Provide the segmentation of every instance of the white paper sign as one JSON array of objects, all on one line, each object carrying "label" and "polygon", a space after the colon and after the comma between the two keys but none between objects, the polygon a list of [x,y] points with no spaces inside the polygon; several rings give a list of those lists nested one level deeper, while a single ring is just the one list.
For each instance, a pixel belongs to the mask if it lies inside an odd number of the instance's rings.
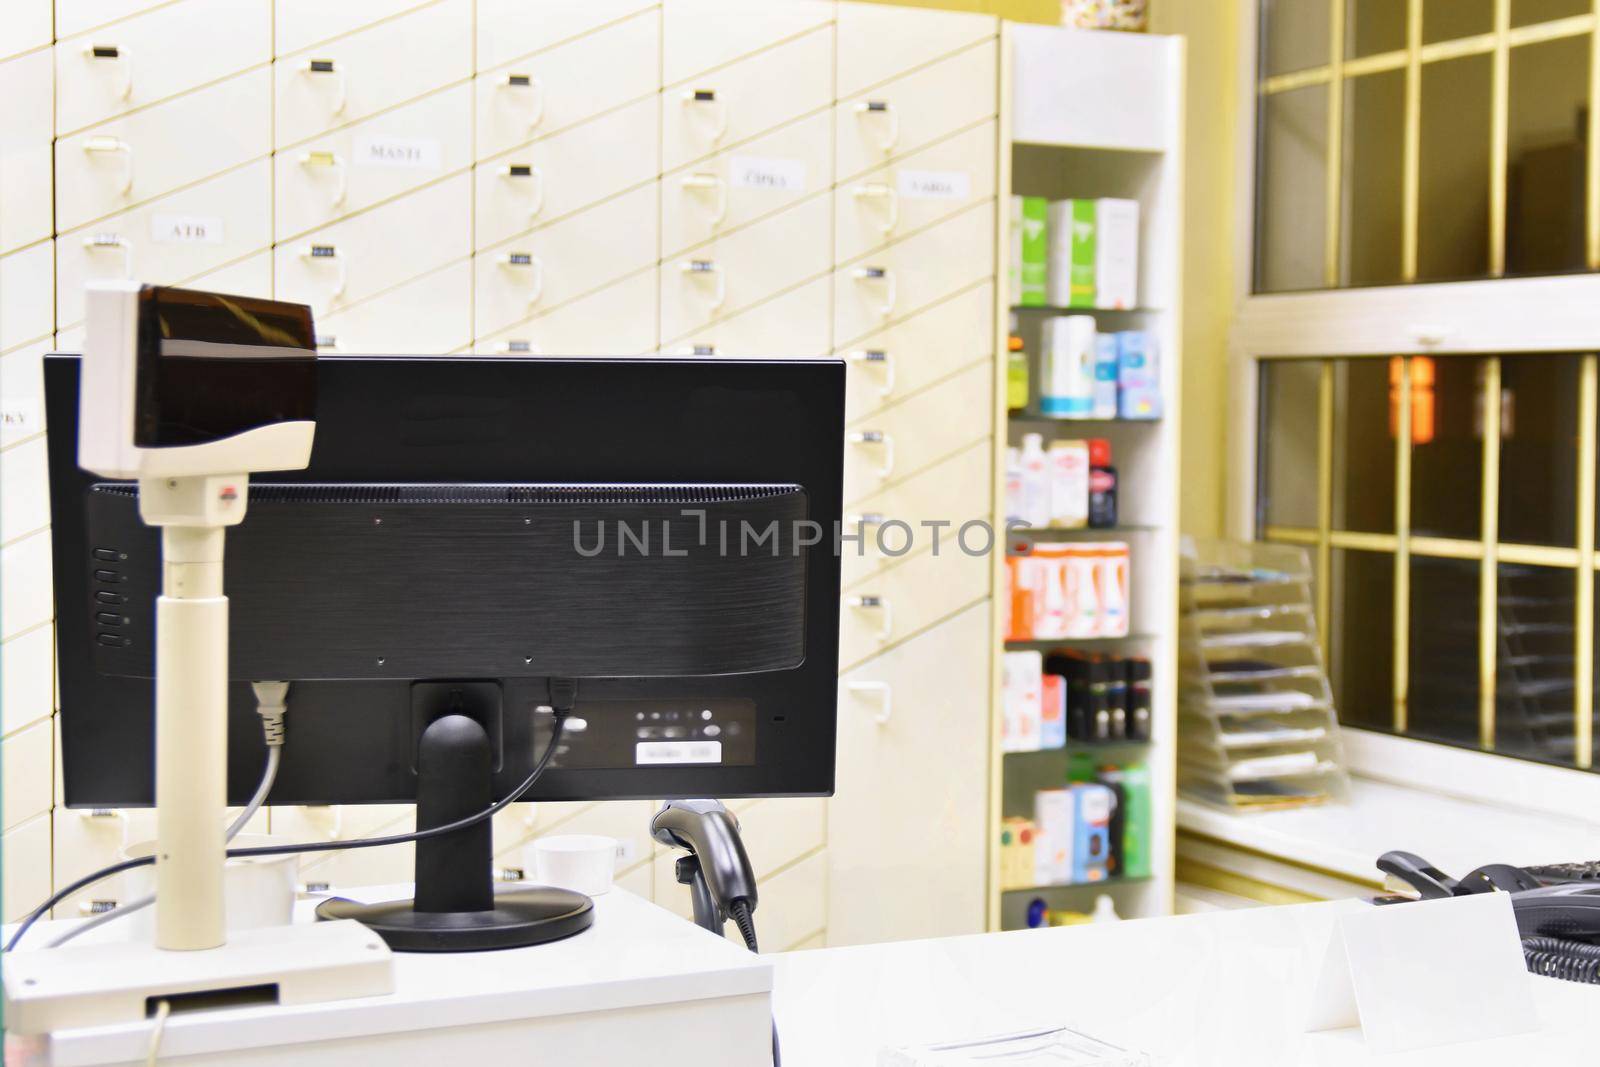
[{"label": "white paper sign", "polygon": [[354,162],[359,165],[404,169],[439,170],[441,165],[441,152],[439,140],[423,138],[400,138],[363,136],[356,139],[354,145]]},{"label": "white paper sign", "polygon": [[225,235],[223,218],[215,216],[164,214],[154,214],[150,222],[150,235],[153,242],[165,244],[206,244],[213,245],[222,243]]},{"label": "white paper sign", "polygon": [[0,443],[10,443],[38,432],[43,424],[41,407],[38,398],[0,399]]},{"label": "white paper sign", "polygon": [[897,185],[899,196],[909,199],[965,200],[970,196],[970,173],[963,171],[900,170],[898,174]]},{"label": "white paper sign", "polygon": [[806,184],[805,164],[803,160],[793,158],[734,156],[730,164],[731,183],[734,187],[786,192],[804,191]]},{"label": "white paper sign", "polygon": [[1488,893],[1439,900],[1380,906],[1339,918],[1307,1022],[1308,1031],[1350,1025],[1353,1004],[1370,1053],[1387,1054],[1515,1035],[1535,1030],[1539,1022],[1508,894]]}]

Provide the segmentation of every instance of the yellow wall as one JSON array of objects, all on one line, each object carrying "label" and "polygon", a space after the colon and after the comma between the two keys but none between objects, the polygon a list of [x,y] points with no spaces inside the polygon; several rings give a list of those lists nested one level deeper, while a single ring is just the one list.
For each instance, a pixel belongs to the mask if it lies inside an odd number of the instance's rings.
[{"label": "yellow wall", "polygon": [[1237,97],[1240,64],[1239,9],[1247,0],[1151,0],[1152,31],[1188,37],[1183,345],[1182,404],[1182,496],[1180,522],[1182,531],[1206,538],[1224,533],[1228,373],[1227,336],[1236,300],[1235,204],[1238,136],[1242,133]]}]

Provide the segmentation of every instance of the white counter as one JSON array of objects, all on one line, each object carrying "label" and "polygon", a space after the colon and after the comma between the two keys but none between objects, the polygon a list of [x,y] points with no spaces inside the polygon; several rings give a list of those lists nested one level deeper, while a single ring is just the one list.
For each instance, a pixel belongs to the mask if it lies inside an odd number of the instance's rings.
[{"label": "white counter", "polygon": [[1328,903],[790,953],[776,957],[775,1007],[786,1067],[874,1067],[880,1047],[968,1038],[1051,1025],[1069,1025],[1112,1043],[1152,1054],[1158,1067],[1193,1065],[1285,1067],[1371,1064],[1505,1067],[1540,1062],[1586,1062],[1594,1056],[1593,1018],[1600,1015],[1600,988],[1530,977],[1545,1029],[1537,1034],[1398,1057],[1369,1056],[1359,1030],[1297,1033],[1301,1014],[1338,914],[1371,906],[1355,900]]}]

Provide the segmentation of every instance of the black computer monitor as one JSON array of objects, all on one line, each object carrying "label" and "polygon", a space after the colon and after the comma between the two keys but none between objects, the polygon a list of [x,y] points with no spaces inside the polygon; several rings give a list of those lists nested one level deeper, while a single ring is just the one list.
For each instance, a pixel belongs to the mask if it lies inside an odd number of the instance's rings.
[{"label": "black computer monitor", "polygon": [[[396,803],[416,799],[418,738],[442,710],[463,710],[482,722],[493,744],[493,796],[504,796],[531,772],[550,720],[534,714],[556,676],[580,681],[575,721],[527,800],[825,795],[833,791],[840,567],[834,541],[841,510],[844,370],[836,361],[340,356],[319,358],[315,445],[307,470],[252,476],[247,518],[227,533],[226,591],[231,601],[229,803],[243,804],[260,775],[264,749],[250,682],[291,681],[286,741],[271,804]],[[88,475],[77,464],[80,359],[56,354],[45,361],[65,803],[78,808],[152,804],[154,604],[161,572],[159,532],[139,522],[136,486]]]}]

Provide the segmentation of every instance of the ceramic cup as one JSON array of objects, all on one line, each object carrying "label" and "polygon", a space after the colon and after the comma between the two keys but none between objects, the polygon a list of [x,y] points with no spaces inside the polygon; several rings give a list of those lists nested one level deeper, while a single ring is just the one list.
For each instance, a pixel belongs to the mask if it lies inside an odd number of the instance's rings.
[{"label": "ceramic cup", "polygon": [[[298,873],[299,855],[290,855],[228,860],[224,875],[224,904],[227,930],[232,931],[290,924],[292,920]],[[127,939],[150,940],[154,935],[155,907],[151,906],[109,924],[107,930],[123,929]],[[143,866],[127,872],[123,880],[123,899],[130,901],[154,892],[156,882],[154,866]],[[288,839],[259,834],[241,834],[230,843],[230,849],[289,843]],[[133,842],[122,850],[123,859],[152,855],[156,841]]]},{"label": "ceramic cup", "polygon": [[549,836],[537,839],[528,846],[525,864],[532,869],[535,883],[570,890],[590,896],[601,895],[611,889],[619,844],[614,838],[597,835],[572,835]]}]

